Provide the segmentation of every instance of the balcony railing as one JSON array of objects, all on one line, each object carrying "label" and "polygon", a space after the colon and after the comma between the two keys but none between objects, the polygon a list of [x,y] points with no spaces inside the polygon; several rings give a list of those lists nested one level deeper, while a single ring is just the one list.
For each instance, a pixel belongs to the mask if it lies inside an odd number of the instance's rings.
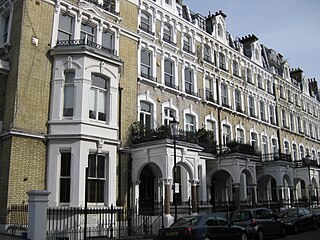
[{"label": "balcony railing", "polygon": [[[202,147],[204,152],[208,153],[217,154],[224,154],[235,153],[259,156],[261,155],[259,151],[254,147],[248,144],[245,144],[233,141],[227,143],[224,147],[220,146],[220,150],[223,148],[229,151],[218,151],[217,143],[215,137],[214,131],[208,130],[202,128],[195,132],[179,130],[179,133],[176,139],[179,141],[197,144]],[[156,129],[146,129],[145,125],[144,125],[139,122],[134,122],[131,127],[131,140],[132,144],[136,144],[166,139],[173,139],[171,132],[170,126],[166,125],[163,125]]]},{"label": "balcony railing", "polygon": [[79,46],[83,45],[91,47],[97,49],[99,49],[105,52],[109,53],[113,55],[116,53],[114,49],[111,49],[96,43],[88,40],[82,39],[78,39],[76,40],[57,40],[57,46]]},{"label": "balcony railing", "polygon": [[97,0],[84,0],[84,2],[92,3],[93,4],[102,9],[111,13],[115,15],[119,15],[119,13],[115,11],[115,0],[104,0],[103,3],[99,3],[99,1]]},{"label": "balcony railing", "polygon": [[156,34],[153,32],[148,28],[144,27],[140,25],[139,28],[141,30],[149,34],[154,36]]},{"label": "balcony railing", "polygon": [[176,46],[178,45],[174,42],[172,41],[170,41],[172,40],[164,37],[163,36],[163,41],[171,45]]},{"label": "balcony railing", "polygon": [[262,154],[262,161],[268,162],[281,161],[292,162],[292,159],[290,154],[278,153],[269,153],[267,154]]},{"label": "balcony railing", "polygon": [[169,81],[165,81],[165,86],[178,90],[179,90],[179,86],[177,86]]},{"label": "balcony railing", "polygon": [[145,78],[152,81],[157,82],[157,78],[145,73],[141,72],[141,77]]},{"label": "balcony railing", "polygon": [[188,94],[198,97],[198,94],[195,92],[189,89],[185,89],[185,92]]}]

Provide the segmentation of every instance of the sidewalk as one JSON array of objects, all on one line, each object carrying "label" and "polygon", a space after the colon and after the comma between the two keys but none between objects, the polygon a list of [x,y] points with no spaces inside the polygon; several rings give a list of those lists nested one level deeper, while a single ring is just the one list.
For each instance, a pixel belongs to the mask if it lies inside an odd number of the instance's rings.
[{"label": "sidewalk", "polygon": [[6,234],[0,233],[0,240],[20,240],[23,238],[15,236]]}]

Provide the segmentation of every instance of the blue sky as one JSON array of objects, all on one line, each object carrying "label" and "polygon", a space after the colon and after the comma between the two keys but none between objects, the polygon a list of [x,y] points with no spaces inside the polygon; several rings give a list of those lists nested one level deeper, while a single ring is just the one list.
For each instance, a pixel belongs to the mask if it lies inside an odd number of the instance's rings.
[{"label": "blue sky", "polygon": [[227,15],[227,29],[233,37],[242,37],[251,34],[255,34],[259,39],[259,43],[263,44],[269,48],[271,48],[283,55],[288,61],[291,68],[295,68],[299,67],[304,71],[304,75],[308,78],[315,78],[320,84],[320,0],[183,0],[184,5],[188,5],[191,11],[207,16],[209,12],[214,13],[221,10]]}]

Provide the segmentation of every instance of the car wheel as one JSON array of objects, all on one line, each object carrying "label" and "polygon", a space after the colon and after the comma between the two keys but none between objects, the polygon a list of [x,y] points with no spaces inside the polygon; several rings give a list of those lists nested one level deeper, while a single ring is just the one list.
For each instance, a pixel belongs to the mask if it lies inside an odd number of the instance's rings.
[{"label": "car wheel", "polygon": [[286,229],[283,225],[281,228],[280,238],[281,237],[286,237]]},{"label": "car wheel", "polygon": [[313,230],[317,230],[318,229],[318,225],[316,221],[314,221],[313,226]]},{"label": "car wheel", "polygon": [[243,240],[248,240],[248,237],[246,233],[241,233],[241,235],[240,239]]},{"label": "car wheel", "polygon": [[259,240],[263,240],[264,239],[264,235],[262,231],[260,230],[258,230],[256,239]]},{"label": "car wheel", "polygon": [[295,223],[293,226],[293,230],[295,234],[298,234],[299,232],[299,228],[297,224]]}]

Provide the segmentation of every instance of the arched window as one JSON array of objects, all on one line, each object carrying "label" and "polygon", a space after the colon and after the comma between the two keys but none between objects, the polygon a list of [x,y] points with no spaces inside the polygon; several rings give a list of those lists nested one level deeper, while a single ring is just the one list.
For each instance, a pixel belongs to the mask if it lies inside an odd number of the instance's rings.
[{"label": "arched window", "polygon": [[184,34],[183,37],[183,50],[189,53],[192,53],[192,45],[191,38],[188,34]]},{"label": "arched window", "polygon": [[171,44],[173,43],[173,33],[172,26],[168,24],[164,24],[163,29],[163,40],[168,43]]},{"label": "arched window", "polygon": [[150,14],[146,13],[148,12],[143,11],[141,14],[140,23],[140,29],[148,33],[152,33],[152,23]]}]

